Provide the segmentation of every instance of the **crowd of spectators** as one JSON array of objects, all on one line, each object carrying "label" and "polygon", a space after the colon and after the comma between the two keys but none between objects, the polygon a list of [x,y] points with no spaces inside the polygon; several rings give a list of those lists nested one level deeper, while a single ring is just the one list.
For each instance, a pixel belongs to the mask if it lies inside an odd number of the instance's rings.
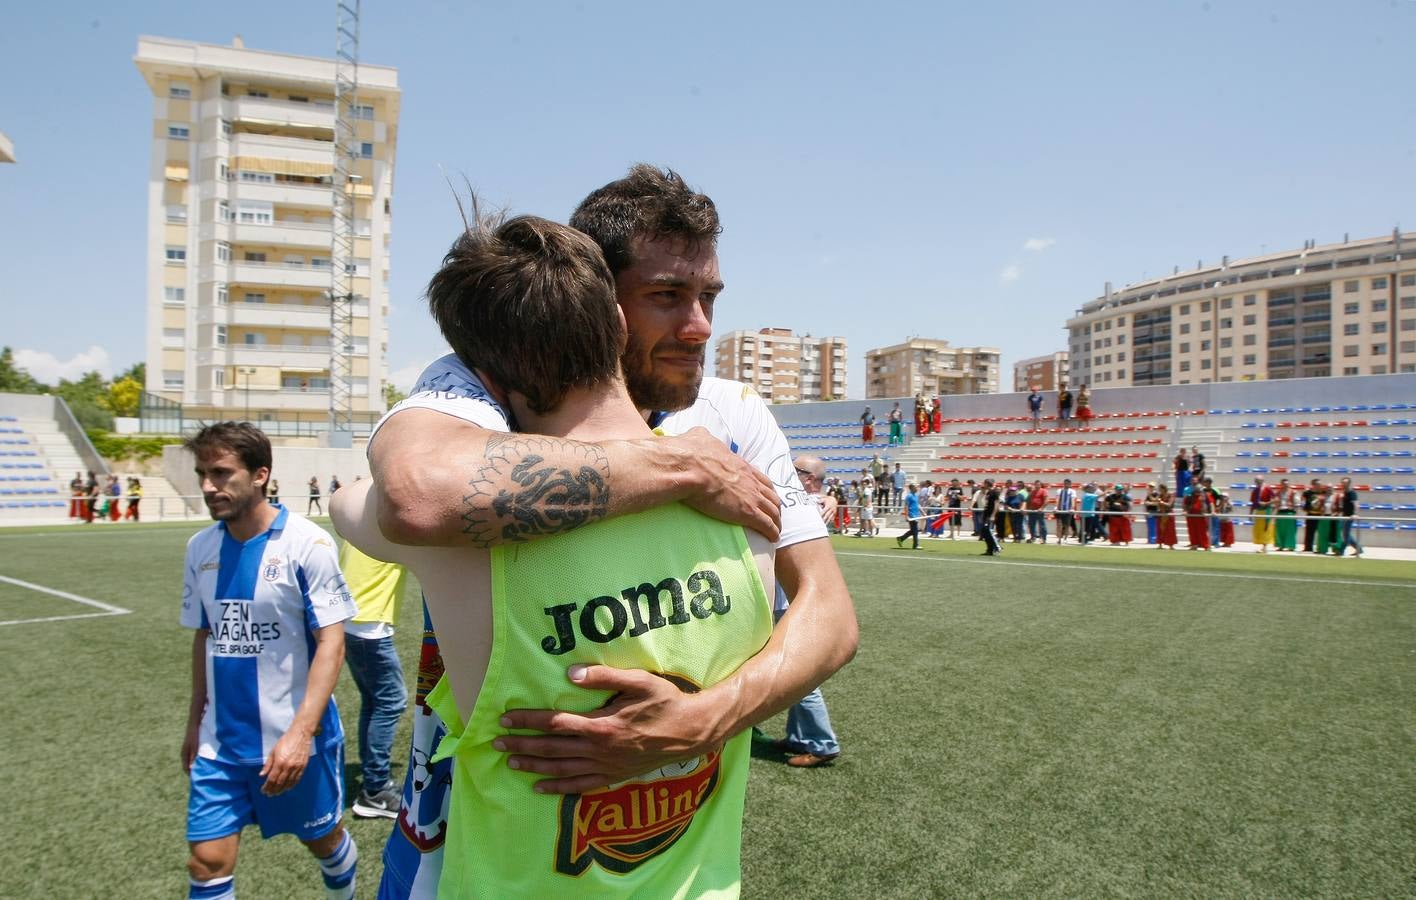
[{"label": "crowd of spectators", "polygon": [[93,471],[89,471],[86,478],[82,473],[76,473],[69,485],[71,497],[69,507],[69,517],[88,524],[98,521],[140,520],[140,503],[143,495],[140,478],[131,476],[121,483],[119,475],[107,475],[101,484]]}]

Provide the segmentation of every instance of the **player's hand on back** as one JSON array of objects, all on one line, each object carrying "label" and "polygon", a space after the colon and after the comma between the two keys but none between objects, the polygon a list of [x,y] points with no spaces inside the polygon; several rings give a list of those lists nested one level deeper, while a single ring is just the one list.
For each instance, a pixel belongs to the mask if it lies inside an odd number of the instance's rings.
[{"label": "player's hand on back", "polygon": [[684,500],[687,505],[708,516],[755,530],[774,542],[779,538],[781,519],[781,501],[775,486],[768,477],[733,452],[704,428],[696,427],[681,435],[664,440],[673,442],[698,474],[700,489],[696,495]]},{"label": "player's hand on back", "polygon": [[703,695],[686,693],[666,679],[642,670],[623,670],[603,665],[573,666],[571,671],[583,670],[582,678],[571,678],[580,687],[617,692],[605,706],[585,714],[548,710],[511,710],[502,717],[503,727],[543,732],[539,735],[503,735],[494,741],[493,747],[508,753],[507,764],[516,769],[553,777],[538,781],[536,791],[557,794],[579,793],[614,784],[673,763],[697,757],[713,749],[710,733],[714,719]]},{"label": "player's hand on back", "polygon": [[266,779],[261,789],[263,794],[270,796],[279,795],[294,786],[301,778],[313,749],[313,736],[292,729],[284,734],[277,742],[259,773]]}]

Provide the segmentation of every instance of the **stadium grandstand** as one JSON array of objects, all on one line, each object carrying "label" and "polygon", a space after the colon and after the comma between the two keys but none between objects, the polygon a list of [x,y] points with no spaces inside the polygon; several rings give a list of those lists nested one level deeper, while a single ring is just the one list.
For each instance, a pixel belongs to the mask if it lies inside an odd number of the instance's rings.
[{"label": "stadium grandstand", "polygon": [[[859,401],[773,406],[794,453],[813,453],[827,461],[828,473],[849,481],[878,453],[892,468],[897,461],[913,482],[990,477],[1043,482],[1054,495],[1065,477],[1077,484],[1127,485],[1137,514],[1149,484],[1162,481],[1174,488],[1172,461],[1181,448],[1197,447],[1208,459],[1207,471],[1242,515],[1255,474],[1272,484],[1285,477],[1300,489],[1314,477],[1329,485],[1347,476],[1361,496],[1358,524],[1364,544],[1380,547],[1416,547],[1416,375],[1392,375],[1102,389],[1092,391],[1094,418],[1087,427],[1058,428],[1055,392],[1047,392],[1041,429],[1033,430],[1024,393],[943,396],[941,432],[922,437],[913,435],[913,398],[898,398],[905,412],[907,444],[890,447],[878,427],[874,443],[862,443],[859,417],[868,403]],[[878,419],[896,400],[888,398],[868,401]],[[1242,517],[1235,524],[1252,525]]]}]

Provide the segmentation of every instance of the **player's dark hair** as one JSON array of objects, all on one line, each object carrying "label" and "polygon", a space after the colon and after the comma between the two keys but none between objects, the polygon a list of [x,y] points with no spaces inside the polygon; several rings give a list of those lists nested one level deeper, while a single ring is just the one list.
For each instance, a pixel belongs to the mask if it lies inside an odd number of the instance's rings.
[{"label": "player's dark hair", "polygon": [[251,423],[228,421],[206,426],[183,442],[183,447],[199,459],[214,453],[228,452],[234,454],[248,471],[253,473],[260,468],[272,469],[272,448],[268,438],[264,432]]},{"label": "player's dark hair", "polygon": [[654,241],[665,239],[684,242],[684,258],[693,259],[704,245],[713,249],[722,230],[715,204],[707,195],[690,188],[675,171],[641,163],[633,166],[627,175],[594,191],[581,202],[570,218],[570,226],[590,236],[600,246],[612,274],[616,275],[633,264],[632,242],[636,237]]},{"label": "player's dark hair", "polygon": [[588,388],[618,375],[624,336],[615,296],[613,278],[598,247],[584,233],[534,216],[519,216],[503,222],[482,218],[474,206],[474,218],[453,244],[426,290],[430,309],[448,343],[466,365],[484,371],[501,388],[522,393],[531,409],[541,414],[556,409],[568,388]]}]

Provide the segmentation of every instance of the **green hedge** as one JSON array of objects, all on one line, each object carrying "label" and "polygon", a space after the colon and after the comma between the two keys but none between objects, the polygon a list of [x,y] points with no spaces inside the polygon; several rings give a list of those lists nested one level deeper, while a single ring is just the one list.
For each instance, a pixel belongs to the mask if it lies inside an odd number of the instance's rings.
[{"label": "green hedge", "polygon": [[182,443],[182,438],[174,436],[154,437],[130,436],[118,435],[98,428],[90,428],[85,431],[98,453],[105,458],[114,461],[129,459],[139,462],[144,462],[161,455],[163,446]]}]

